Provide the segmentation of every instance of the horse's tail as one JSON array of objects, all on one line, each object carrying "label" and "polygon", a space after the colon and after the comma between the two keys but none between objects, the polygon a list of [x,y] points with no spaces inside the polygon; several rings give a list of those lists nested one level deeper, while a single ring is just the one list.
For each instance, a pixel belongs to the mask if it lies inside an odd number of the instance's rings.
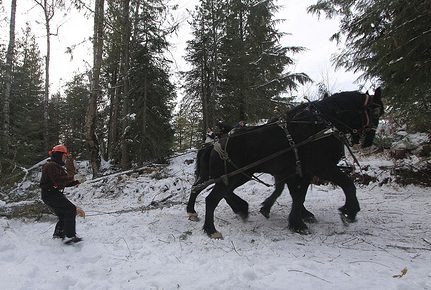
[{"label": "horse's tail", "polygon": [[195,181],[194,185],[196,185],[208,180],[209,178],[209,166],[210,154],[213,148],[213,145],[208,145],[203,148],[198,150],[197,157],[196,156],[195,175]]}]

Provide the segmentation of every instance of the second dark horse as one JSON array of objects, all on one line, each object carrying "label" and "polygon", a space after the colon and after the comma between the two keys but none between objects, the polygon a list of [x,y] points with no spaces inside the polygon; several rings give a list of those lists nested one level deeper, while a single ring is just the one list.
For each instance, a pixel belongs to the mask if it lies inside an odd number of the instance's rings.
[{"label": "second dark horse", "polygon": [[219,150],[212,149],[209,153],[209,179],[215,183],[214,187],[206,198],[206,206],[204,230],[211,238],[222,238],[221,234],[217,231],[214,225],[214,212],[220,200],[224,198],[234,211],[243,217],[248,217],[248,203],[234,193],[234,189],[248,181],[254,172],[262,172],[271,174],[278,180],[283,180],[287,185],[292,198],[292,207],[289,217],[289,228],[293,231],[300,233],[308,233],[308,228],[303,219],[314,216],[303,205],[308,187],[314,175],[334,183],[341,187],[345,195],[345,203],[339,210],[344,222],[355,222],[357,213],[361,210],[356,195],[356,188],[352,180],[336,166],[342,157],[343,135],[349,133],[355,134],[360,133],[365,135],[363,147],[372,145],[379,119],[383,113],[380,87],[375,92],[374,96],[357,92],[344,92],[333,95],[322,100],[301,105],[288,112],[284,121],[270,124],[251,129],[247,132],[235,134],[219,140]]}]

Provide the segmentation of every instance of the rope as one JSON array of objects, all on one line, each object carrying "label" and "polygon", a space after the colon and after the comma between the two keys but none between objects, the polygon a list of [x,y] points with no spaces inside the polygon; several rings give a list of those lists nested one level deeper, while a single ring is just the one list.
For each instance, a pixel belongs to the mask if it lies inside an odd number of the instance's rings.
[{"label": "rope", "polygon": [[[268,161],[284,154],[294,149],[290,147],[274,153],[266,157],[251,163],[247,165],[237,169],[229,173],[227,173],[217,178],[211,179],[203,183],[196,185],[192,187],[192,191],[196,191],[201,190],[211,184],[216,183],[222,180],[226,180],[228,178],[244,172],[250,169]],[[298,147],[302,146],[310,142],[313,142],[330,136],[334,134],[335,130],[326,128],[298,143],[295,145]]]},{"label": "rope", "polygon": [[[90,214],[86,214],[87,218],[89,216],[97,216],[106,215],[117,214],[121,215],[122,214],[131,212],[140,211],[142,212],[156,209],[160,209],[160,205],[165,207],[165,202],[169,199],[173,197],[172,195],[169,196],[161,200],[156,202],[152,202],[150,205],[133,208],[125,209],[114,211],[107,212],[99,211],[97,212],[99,213]],[[179,201],[175,202],[171,202],[167,205],[173,206],[171,205],[178,205],[184,203],[182,202]]]}]

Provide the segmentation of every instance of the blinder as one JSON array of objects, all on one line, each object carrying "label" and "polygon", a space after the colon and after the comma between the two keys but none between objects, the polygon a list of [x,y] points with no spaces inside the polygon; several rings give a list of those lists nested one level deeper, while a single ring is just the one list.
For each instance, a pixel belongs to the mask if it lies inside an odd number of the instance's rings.
[{"label": "blinder", "polygon": [[361,129],[357,130],[358,131],[362,133],[370,131],[376,131],[377,128],[374,121],[379,119],[383,113],[381,108],[378,104],[374,103],[374,97],[368,94],[368,92],[367,91],[364,104],[363,115],[364,113],[363,121],[363,125]]}]

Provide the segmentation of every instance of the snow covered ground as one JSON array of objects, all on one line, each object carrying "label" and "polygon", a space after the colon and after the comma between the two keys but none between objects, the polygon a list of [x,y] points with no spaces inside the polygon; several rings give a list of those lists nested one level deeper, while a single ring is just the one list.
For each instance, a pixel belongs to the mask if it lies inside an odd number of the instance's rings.
[{"label": "snow covered ground", "polygon": [[[400,187],[394,184],[358,186],[358,196],[362,209],[358,216],[358,222],[345,227],[339,217],[336,209],[344,203],[344,196],[341,190],[332,186],[311,186],[306,201],[306,207],[316,215],[318,223],[309,225],[313,234],[304,236],[292,233],[287,228],[287,220],[291,202],[287,189],[274,206],[270,218],[266,220],[259,212],[260,204],[273,190],[255,182],[249,182],[235,192],[250,203],[250,219],[245,223],[222,201],[216,211],[216,227],[224,236],[224,240],[211,240],[202,231],[203,222],[192,222],[187,219],[185,207],[193,177],[194,164],[185,161],[194,159],[195,152],[174,158],[168,167],[146,174],[119,175],[83,184],[76,188],[66,190],[69,198],[88,212],[85,219],[77,218],[77,231],[85,240],[80,244],[67,246],[51,238],[56,218],[48,215],[37,221],[0,219],[0,289],[320,289],[431,289],[431,189],[414,186]],[[359,157],[362,165],[371,164],[368,172],[382,179],[386,174],[378,166],[392,164],[388,161]],[[203,218],[205,191],[198,199],[196,209]],[[272,182],[272,176],[260,176],[268,182]]]}]

